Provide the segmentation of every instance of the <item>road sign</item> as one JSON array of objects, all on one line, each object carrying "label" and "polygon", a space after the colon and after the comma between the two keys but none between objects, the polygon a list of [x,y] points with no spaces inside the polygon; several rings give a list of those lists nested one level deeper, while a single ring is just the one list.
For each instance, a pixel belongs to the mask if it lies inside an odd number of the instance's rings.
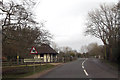
[{"label": "road sign", "polygon": [[31,54],[37,54],[38,53],[35,47],[32,47],[32,49],[30,51]]}]

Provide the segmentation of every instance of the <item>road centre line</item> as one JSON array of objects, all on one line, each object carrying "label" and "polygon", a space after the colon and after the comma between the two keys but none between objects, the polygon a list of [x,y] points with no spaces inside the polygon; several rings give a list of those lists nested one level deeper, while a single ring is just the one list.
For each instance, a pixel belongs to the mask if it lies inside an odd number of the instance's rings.
[{"label": "road centre line", "polygon": [[85,59],[82,63],[82,67],[84,64],[84,62],[88,59]]},{"label": "road centre line", "polygon": [[82,65],[83,67],[84,62],[83,60]]},{"label": "road centre line", "polygon": [[81,67],[84,68],[84,66]]},{"label": "road centre line", "polygon": [[82,67],[84,65],[85,59],[82,63]]},{"label": "road centre line", "polygon": [[85,59],[82,63],[82,68],[84,69],[84,73],[85,73],[87,77],[88,75],[88,74],[86,70],[84,68],[84,64],[87,59]]},{"label": "road centre line", "polygon": [[86,70],[84,68],[84,73],[85,71],[86,76],[88,76],[88,74]]}]

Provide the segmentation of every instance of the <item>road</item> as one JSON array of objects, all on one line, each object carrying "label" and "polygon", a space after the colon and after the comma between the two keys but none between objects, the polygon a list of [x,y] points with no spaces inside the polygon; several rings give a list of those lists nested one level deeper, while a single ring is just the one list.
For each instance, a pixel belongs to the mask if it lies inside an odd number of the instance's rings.
[{"label": "road", "polygon": [[44,75],[39,78],[118,78],[118,74],[117,70],[115,70],[106,65],[99,60],[98,59],[90,58],[81,58],[77,60],[72,62],[66,63],[63,65],[56,68]]}]

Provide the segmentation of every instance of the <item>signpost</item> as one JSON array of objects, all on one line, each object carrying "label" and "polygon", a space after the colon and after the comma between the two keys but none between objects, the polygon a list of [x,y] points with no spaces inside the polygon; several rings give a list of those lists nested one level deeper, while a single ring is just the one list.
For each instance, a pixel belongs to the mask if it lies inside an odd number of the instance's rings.
[{"label": "signpost", "polygon": [[37,54],[38,53],[35,47],[32,47],[30,51],[30,54]]},{"label": "signpost", "polygon": [[19,64],[19,56],[17,56],[17,64]]},{"label": "signpost", "polygon": [[[30,54],[37,54],[38,53],[35,47],[32,47],[30,51]],[[34,61],[33,71],[35,74],[35,58]]]}]

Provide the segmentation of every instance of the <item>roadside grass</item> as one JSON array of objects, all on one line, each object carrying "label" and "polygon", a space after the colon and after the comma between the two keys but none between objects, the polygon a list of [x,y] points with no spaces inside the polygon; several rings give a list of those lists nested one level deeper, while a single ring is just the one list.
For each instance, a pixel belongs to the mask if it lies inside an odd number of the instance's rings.
[{"label": "roadside grass", "polygon": [[41,72],[45,70],[49,69],[55,66],[56,65],[46,64],[45,65],[41,65],[29,66],[13,67],[7,67],[7,68],[6,72],[3,67],[2,78],[6,80],[7,79],[11,78],[14,79],[19,78],[23,78],[23,77],[31,75],[36,73]]},{"label": "roadside grass", "polygon": [[119,65],[117,63],[113,62],[107,60],[101,59],[102,62],[112,66],[112,67],[117,68],[118,68]]},{"label": "roadside grass", "polygon": [[[16,65],[4,66],[2,64],[2,68],[6,68],[13,67],[22,67],[29,66],[33,66],[33,64],[23,64],[21,65]],[[44,65],[46,64],[35,64],[35,66]]]}]

